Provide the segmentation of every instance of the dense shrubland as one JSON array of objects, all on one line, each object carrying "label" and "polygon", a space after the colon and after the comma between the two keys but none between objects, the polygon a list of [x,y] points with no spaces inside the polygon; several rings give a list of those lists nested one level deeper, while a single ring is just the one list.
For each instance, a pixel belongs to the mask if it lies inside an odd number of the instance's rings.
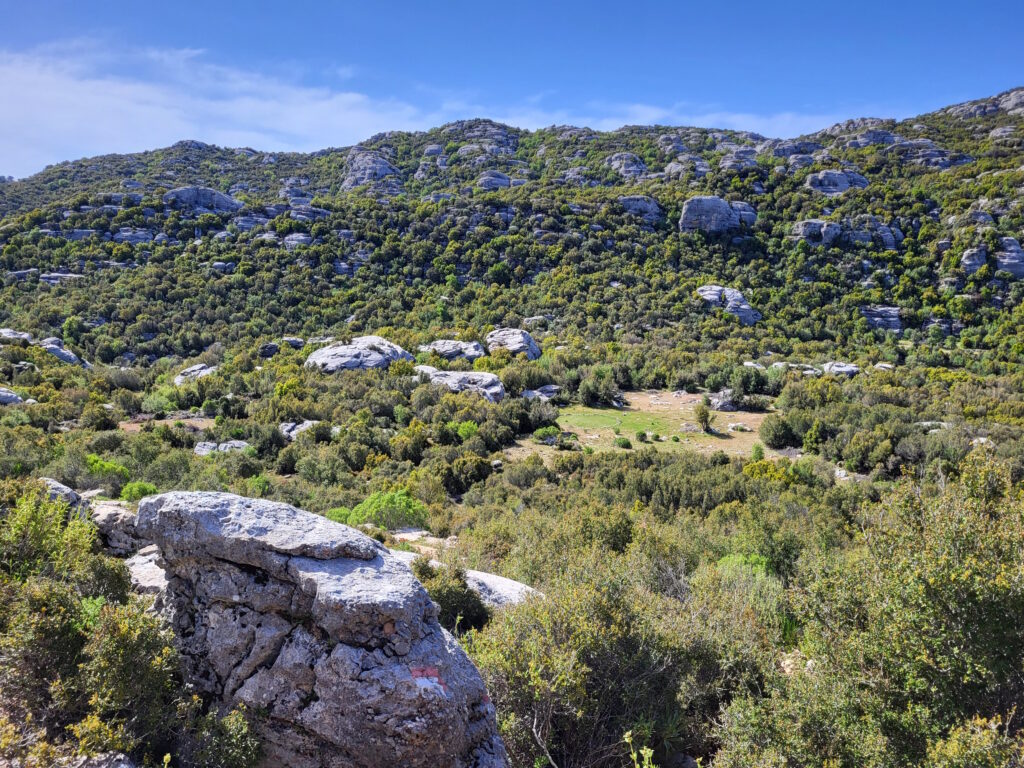
[{"label": "dense shrubland", "polygon": [[[994,268],[1000,237],[1021,236],[1022,144],[988,136],[1021,120],[1003,112],[968,121],[937,113],[883,126],[974,158],[944,171],[901,162],[882,146],[848,147],[820,134],[833,158],[781,173],[786,159],[761,153],[754,169],[721,168],[725,142],[755,143],[740,133],[687,132],[686,146],[711,164],[708,174],[622,179],[604,161],[627,149],[658,173],[676,156],[657,142],[666,129],[629,128],[613,133],[516,132],[511,152],[492,161],[528,180],[523,186],[466,193],[481,171],[466,152],[475,123],[423,134],[387,134],[368,141],[402,173],[404,195],[342,191],[346,159],[341,150],[251,163],[228,150],[184,144],[156,152],[58,166],[26,181],[0,185],[0,326],[58,338],[96,367],[65,365],[39,346],[6,337],[0,347],[0,385],[33,402],[0,407],[0,758],[50,766],[58,755],[122,749],[154,764],[244,766],[256,759],[249,712],[215,712],[183,685],[171,638],[130,591],[123,563],[101,553],[92,525],[42,495],[32,478],[45,477],[130,502],[171,489],[221,490],[284,501],[366,529],[393,547],[389,530],[415,525],[456,540],[438,567],[422,558],[412,566],[484,674],[515,766],[631,766],[631,749],[649,747],[662,768],[689,754],[717,766],[1012,766],[1024,760],[1018,717],[1024,657],[1022,284]],[[642,389],[731,394],[748,411],[767,412],[751,456],[667,451],[648,433],[617,435],[614,451],[589,451],[558,425],[560,405],[615,406],[622,392]],[[288,335],[350,337],[370,332],[385,336],[435,368],[495,372],[509,396],[499,403],[426,383],[405,360],[386,369],[325,375],[302,366],[313,345],[260,357],[259,346]],[[316,220],[302,222],[280,210],[246,234],[228,216],[165,211],[158,197],[171,181],[232,188],[251,212],[266,211],[289,175],[307,178]],[[759,219],[734,237],[677,231],[682,201],[703,192],[752,202]],[[895,250],[867,241],[816,246],[789,238],[793,222],[815,216],[839,223],[869,213],[905,234]],[[528,327],[544,350],[536,361],[497,350],[471,363],[415,351],[438,337],[480,342],[497,326]],[[546,597],[490,613],[466,585],[464,567],[526,581]],[[825,199],[804,187],[807,172],[854,162],[871,184]],[[700,300],[694,289],[711,282],[738,288],[764,318],[751,327]],[[859,363],[858,376],[810,376],[771,363],[839,360]],[[905,330],[899,335],[872,328],[859,309],[868,303],[898,306]],[[651,194],[665,215],[652,222],[627,213],[618,197]],[[132,244],[103,239],[126,226],[151,229],[179,242]],[[430,143],[451,158],[447,175],[413,176]],[[141,201],[102,207],[129,176],[145,184]],[[82,274],[55,285],[9,272],[34,268]],[[728,420],[699,404],[694,427],[713,434]],[[960,266],[964,251],[985,244],[990,258],[972,275]],[[209,375],[175,386],[174,376],[195,362],[218,367]],[[197,443],[244,440],[244,449],[196,455]],[[521,399],[521,393],[550,383],[562,389],[552,402]],[[294,251],[256,235],[313,237]],[[53,236],[54,228],[97,230],[79,241]],[[280,424],[319,421],[289,441]],[[574,167],[593,187],[559,181]]]}]

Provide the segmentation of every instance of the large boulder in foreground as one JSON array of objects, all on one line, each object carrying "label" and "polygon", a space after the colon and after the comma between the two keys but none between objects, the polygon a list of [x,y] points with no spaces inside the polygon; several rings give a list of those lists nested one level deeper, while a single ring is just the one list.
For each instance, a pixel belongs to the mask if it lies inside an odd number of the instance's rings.
[{"label": "large boulder in foreground", "polygon": [[349,343],[336,343],[316,350],[310,354],[305,363],[306,368],[319,368],[325,372],[332,373],[343,370],[386,368],[392,363],[399,360],[413,361],[414,357],[399,346],[379,336],[372,335],[353,338]]},{"label": "large boulder in foreground", "polygon": [[138,533],[156,544],[168,581],[155,606],[174,628],[190,682],[225,705],[242,704],[265,715],[257,720],[264,743],[264,764],[294,768],[376,768],[386,766],[480,768],[507,766],[507,758],[481,676],[455,641],[437,622],[437,608],[407,566],[380,544],[357,531],[286,504],[219,493],[173,492],[144,499],[139,506]]}]

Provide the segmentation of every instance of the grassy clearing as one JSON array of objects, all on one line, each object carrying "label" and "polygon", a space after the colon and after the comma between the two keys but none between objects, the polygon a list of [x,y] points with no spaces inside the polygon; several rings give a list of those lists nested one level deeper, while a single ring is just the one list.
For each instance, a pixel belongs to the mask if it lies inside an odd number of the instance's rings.
[{"label": "grassy clearing", "polygon": [[[623,451],[614,445],[615,438],[621,436],[631,440],[634,449],[643,445],[653,445],[657,450],[711,452],[722,451],[730,455],[749,456],[754,444],[759,441],[757,432],[766,414],[750,412],[715,412],[714,434],[701,433],[696,425],[693,409],[701,400],[701,395],[678,395],[667,391],[626,393],[626,407],[619,409],[573,405],[560,411],[558,421],[563,430],[575,433],[581,445],[598,450]],[[548,460],[557,453],[556,449],[524,440],[505,452],[510,459],[520,459],[535,452]],[[640,444],[636,436],[641,431],[650,436],[658,434],[658,440]],[[729,424],[744,424],[750,432],[728,430]]]}]

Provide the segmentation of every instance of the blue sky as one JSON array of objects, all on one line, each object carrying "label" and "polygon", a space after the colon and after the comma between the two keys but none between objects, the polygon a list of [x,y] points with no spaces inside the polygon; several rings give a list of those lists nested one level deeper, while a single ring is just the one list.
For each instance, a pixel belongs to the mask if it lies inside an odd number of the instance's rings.
[{"label": "blue sky", "polygon": [[425,129],[457,118],[485,116],[527,128],[566,123],[609,129],[637,122],[749,129],[773,136],[795,136],[856,115],[905,117],[1024,84],[1024,48],[1016,38],[1024,25],[1024,2],[911,2],[864,0],[855,3],[805,2],[547,2],[280,2],[53,2],[5,3],[0,15],[0,174],[22,177],[58,160],[160,147],[184,138],[271,150],[308,150],[351,144],[385,129]]}]

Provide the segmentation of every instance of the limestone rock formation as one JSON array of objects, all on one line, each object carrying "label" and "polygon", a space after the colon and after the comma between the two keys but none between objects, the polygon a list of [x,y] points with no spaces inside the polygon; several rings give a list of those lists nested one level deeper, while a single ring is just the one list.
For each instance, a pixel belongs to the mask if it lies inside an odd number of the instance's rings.
[{"label": "limestone rock formation", "polygon": [[490,332],[485,339],[488,351],[493,353],[495,349],[502,348],[509,350],[514,355],[525,353],[528,359],[533,360],[539,358],[541,354],[541,350],[530,334],[524,330],[511,328],[499,328]]},{"label": "limestone rock formation", "polygon": [[217,444],[219,443],[205,441],[196,443],[194,447],[194,454],[198,456],[205,456],[216,453],[225,453],[244,450],[249,447],[249,443],[241,440],[231,440]]},{"label": "limestone rock formation", "polygon": [[174,189],[166,193],[163,198],[165,205],[178,208],[193,209],[206,209],[216,213],[234,213],[243,207],[243,203],[227,195],[216,190],[204,187],[193,186]]},{"label": "limestone rock formation", "polygon": [[[479,596],[484,604],[491,608],[500,608],[520,603],[533,596],[543,596],[540,592],[521,582],[494,574],[473,570],[465,570],[466,585]],[[410,564],[419,556],[418,552],[395,550],[391,553],[405,563]],[[432,560],[431,564],[435,567],[446,567],[442,561]]]},{"label": "limestone rock formation", "polygon": [[97,528],[104,546],[113,554],[119,556],[126,556],[139,550],[145,543],[136,531],[136,513],[128,503],[119,501],[93,501],[89,513],[90,518]]},{"label": "limestone rock formation", "polygon": [[966,249],[961,257],[960,266],[967,275],[973,274],[986,265],[987,259],[987,249],[983,246],[979,247]]},{"label": "limestone rock formation", "polygon": [[479,342],[468,342],[446,339],[441,339],[419,347],[420,352],[433,352],[447,360],[462,358],[472,361],[485,355],[485,350]]},{"label": "limestone rock formation", "polygon": [[301,433],[310,429],[321,422],[317,420],[305,420],[301,422],[286,422],[279,425],[280,430],[286,439],[290,442],[294,441]]},{"label": "limestone rock formation", "polygon": [[388,185],[385,191],[394,192],[400,190],[399,170],[378,152],[356,147],[351,150],[348,156],[345,175],[341,183],[341,189],[347,191],[366,184],[379,183],[386,179],[393,181],[394,185]]},{"label": "limestone rock formation", "polygon": [[798,240],[803,240],[814,245],[822,245],[827,247],[837,240],[842,233],[842,227],[838,224],[820,219],[807,219],[795,223],[792,230],[791,237]]},{"label": "limestone rock formation", "polygon": [[306,367],[312,368],[316,367],[327,373],[332,373],[342,370],[385,368],[397,360],[413,361],[413,357],[401,347],[379,336],[371,335],[353,338],[348,344],[336,343],[316,350],[310,354],[305,363]]},{"label": "limestone rock formation", "polygon": [[745,325],[753,325],[762,318],[761,313],[751,307],[741,292],[735,289],[712,284],[703,286],[697,289],[698,295],[710,305],[720,307],[726,312],[735,316]]},{"label": "limestone rock formation", "polygon": [[641,159],[635,154],[628,152],[618,152],[605,159],[605,164],[622,176],[626,178],[634,178],[641,175],[646,172],[647,168]]},{"label": "limestone rock formation", "polygon": [[425,365],[417,365],[415,370],[429,379],[433,383],[446,386],[453,392],[469,391],[478,393],[486,399],[492,402],[498,402],[505,398],[505,389],[499,377],[494,373],[475,371],[444,371]]},{"label": "limestone rock formation", "polygon": [[853,171],[828,169],[808,175],[804,185],[813,190],[830,197],[841,195],[852,188],[865,188],[868,184],[867,178]]},{"label": "limestone rock formation", "polygon": [[631,195],[629,196],[619,196],[618,201],[629,214],[639,217],[648,223],[654,224],[661,219],[664,214],[661,207],[657,201],[652,197],[644,195]]},{"label": "limestone rock formation", "polygon": [[139,507],[138,531],[157,545],[168,583],[155,605],[175,631],[189,681],[228,707],[240,703],[266,716],[260,720],[265,764],[304,768],[377,768],[384,765],[417,768],[502,768],[508,761],[496,726],[495,713],[478,672],[455,641],[437,622],[437,608],[408,568],[380,544],[355,530],[285,504],[218,493],[173,492],[143,499]]},{"label": "limestone rock formation", "polygon": [[872,305],[868,306],[860,307],[860,312],[872,328],[899,333],[903,331],[903,326],[900,316],[900,308],[895,306]]},{"label": "limestone rock formation", "polygon": [[756,220],[756,212],[747,202],[728,202],[718,196],[694,196],[684,202],[679,222],[679,229],[684,232],[701,231],[716,234],[738,229],[742,225],[751,226]]},{"label": "limestone rock formation", "polygon": [[1018,241],[1012,237],[1001,237],[1000,242],[1000,250],[995,254],[997,269],[1010,273],[1017,279],[1024,278],[1024,254]]},{"label": "limestone rock formation", "polygon": [[4,387],[0,387],[0,405],[22,404],[23,400],[16,392]]},{"label": "limestone rock formation", "polygon": [[174,378],[173,382],[175,386],[180,386],[188,382],[213,374],[216,370],[216,366],[210,366],[204,363],[199,363],[183,370]]},{"label": "limestone rock formation", "polygon": [[822,365],[822,371],[829,374],[847,376],[854,376],[860,372],[860,368],[855,364],[839,361],[830,361]]}]

